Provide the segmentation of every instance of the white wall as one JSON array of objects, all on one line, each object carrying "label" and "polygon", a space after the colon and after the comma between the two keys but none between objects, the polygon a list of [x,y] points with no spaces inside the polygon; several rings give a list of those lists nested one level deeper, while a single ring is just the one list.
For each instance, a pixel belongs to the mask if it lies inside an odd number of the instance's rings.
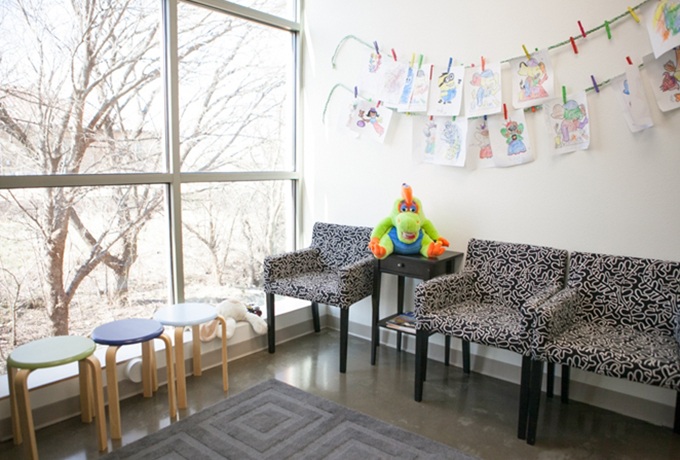
[{"label": "white wall", "polygon": [[[471,1],[344,0],[340,2],[306,0],[304,7],[303,95],[304,194],[304,228],[308,231],[315,220],[372,226],[388,214],[403,182],[408,182],[424,204],[425,213],[452,244],[452,249],[464,251],[469,238],[475,237],[553,246],[565,249],[680,260],[680,205],[680,110],[663,114],[658,110],[645,78],[655,127],[632,135],[621,115],[611,87],[604,87],[599,94],[588,92],[592,140],[589,150],[558,156],[546,153],[548,143],[541,111],[525,114],[536,158],[533,163],[504,169],[463,169],[417,163],[412,157],[410,116],[395,115],[385,145],[349,138],[337,130],[337,120],[354,96],[340,87],[331,98],[325,120],[321,116],[331,88],[338,82],[354,88],[359,71],[367,64],[370,49],[351,39],[340,48],[335,68],[330,64],[334,51],[344,36],[352,34],[367,42],[377,41],[384,53],[392,47],[405,60],[415,53],[425,55],[425,62],[446,65],[450,56],[465,64],[499,61],[523,55],[522,47],[543,49],[579,34],[578,20],[589,30],[625,12],[631,3],[625,0],[559,2],[540,0],[510,2],[501,0]],[[645,28],[628,17],[612,25],[613,40],[609,41],[603,29],[578,42],[578,56],[567,45],[550,52],[558,83],[572,92],[591,87],[590,74],[602,81],[624,72],[628,55],[638,64],[651,49]],[[352,308],[351,321],[370,324],[370,302],[366,301]],[[393,297],[393,284],[383,282],[383,299]],[[505,64],[503,88],[509,95],[510,75]],[[664,392],[660,398],[670,406],[673,395]],[[510,107],[510,97],[503,97]]]}]

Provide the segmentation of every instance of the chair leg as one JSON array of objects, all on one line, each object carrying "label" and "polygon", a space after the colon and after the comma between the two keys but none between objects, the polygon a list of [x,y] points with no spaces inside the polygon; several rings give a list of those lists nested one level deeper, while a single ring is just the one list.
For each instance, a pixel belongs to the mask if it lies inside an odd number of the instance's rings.
[{"label": "chair leg", "polygon": [[569,389],[570,371],[570,367],[565,364],[562,365],[561,386],[561,402],[565,404],[569,403]]},{"label": "chair leg", "polygon": [[546,396],[551,399],[554,395],[554,388],[555,368],[555,364],[551,362],[547,363],[546,390]]},{"label": "chair leg", "polygon": [[518,425],[518,439],[526,439],[527,431],[527,426],[529,407],[530,386],[531,376],[531,357],[527,356],[523,356],[522,359],[521,375],[520,396],[519,418]]},{"label": "chair leg", "polygon": [[340,308],[341,316],[340,323],[340,372],[345,374],[346,370],[347,361],[348,341],[349,312],[349,309]]},{"label": "chair leg", "polygon": [[268,326],[268,349],[269,353],[275,353],[275,308],[274,293],[267,293],[266,296],[267,320]]},{"label": "chair leg", "polygon": [[418,402],[422,401],[423,387],[425,376],[425,362],[427,359],[427,352],[426,348],[429,337],[427,331],[423,330],[417,330],[416,335],[415,366],[415,372],[414,399]]},{"label": "chair leg", "polygon": [[24,456],[28,459],[38,459],[38,454],[32,413],[27,385],[28,377],[31,371],[30,369],[20,369],[16,374],[14,385],[14,389],[16,397],[22,435],[24,442]]},{"label": "chair leg", "polygon": [[674,426],[673,430],[675,434],[680,434],[680,392],[676,392],[676,402],[675,413]]},{"label": "chair leg", "polygon": [[[99,452],[107,450],[108,444],[108,440],[106,434],[106,427],[104,403],[102,379],[102,374],[101,363],[93,354],[81,361],[85,364],[80,370],[90,374],[89,378],[85,379],[90,387],[86,391],[92,395],[93,402],[92,402],[97,433]],[[81,387],[81,392],[84,390]]]},{"label": "chair leg", "polygon": [[320,332],[320,322],[319,311],[319,307],[317,302],[312,302],[311,305],[312,314],[313,318],[313,324],[314,330],[316,333]]},{"label": "chair leg", "polygon": [[462,341],[463,364],[463,369],[465,374],[469,374],[470,372],[470,342],[466,340]]},{"label": "chair leg", "polygon": [[221,315],[217,318],[219,322],[222,332],[222,368],[223,390],[225,392],[227,392],[229,388],[228,373],[228,359],[227,336],[227,329],[226,320]]},{"label": "chair leg", "polygon": [[447,335],[445,337],[445,366],[449,366],[450,364],[450,354],[451,336]]},{"label": "chair leg", "polygon": [[528,419],[527,438],[527,443],[531,445],[535,444],[538,418],[541,393],[543,370],[543,361],[533,360],[531,361],[529,399]]}]

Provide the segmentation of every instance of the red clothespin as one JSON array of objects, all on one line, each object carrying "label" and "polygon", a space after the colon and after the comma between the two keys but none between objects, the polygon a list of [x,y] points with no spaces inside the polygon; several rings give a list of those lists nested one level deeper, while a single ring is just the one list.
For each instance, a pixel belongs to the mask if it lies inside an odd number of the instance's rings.
[{"label": "red clothespin", "polygon": [[434,65],[431,65],[430,68],[430,72],[429,79],[432,80],[433,76],[433,71]]},{"label": "red clothespin", "polygon": [[626,58],[627,62],[629,65],[633,65],[633,63],[630,57],[631,56],[627,56]]},{"label": "red clothespin", "polygon": [[506,120],[508,119],[507,110],[507,106],[504,102],[503,106],[504,118]]},{"label": "red clothespin", "polygon": [[576,54],[578,54],[578,49],[575,41],[573,37],[570,37],[570,41],[574,52]]},{"label": "red clothespin", "polygon": [[381,100],[378,100],[377,105],[376,103],[376,108],[379,108],[381,104]]},{"label": "red clothespin", "polygon": [[482,55],[481,60],[482,73],[484,70],[485,72],[485,59]]},{"label": "red clothespin", "polygon": [[396,63],[397,60],[397,56],[395,51],[393,47],[391,50],[391,51],[393,58]]},{"label": "red clothespin", "polygon": [[580,20],[578,22],[579,29],[580,27],[581,34],[583,38],[586,38],[587,35],[582,24]]}]

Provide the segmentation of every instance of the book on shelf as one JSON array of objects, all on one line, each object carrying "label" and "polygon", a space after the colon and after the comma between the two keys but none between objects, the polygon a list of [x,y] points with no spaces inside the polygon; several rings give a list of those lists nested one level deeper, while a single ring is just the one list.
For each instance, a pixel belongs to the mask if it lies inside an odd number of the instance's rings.
[{"label": "book on shelf", "polygon": [[414,312],[406,312],[401,314],[387,320],[386,325],[389,328],[405,332],[414,333],[415,335],[416,329],[416,321]]}]

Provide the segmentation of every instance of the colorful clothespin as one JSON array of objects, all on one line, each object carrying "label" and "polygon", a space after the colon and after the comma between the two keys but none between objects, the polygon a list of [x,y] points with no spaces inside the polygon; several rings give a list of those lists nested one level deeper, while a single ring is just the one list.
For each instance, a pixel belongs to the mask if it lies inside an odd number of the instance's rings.
[{"label": "colorful clothespin", "polygon": [[531,56],[527,49],[525,45],[523,43],[522,47],[525,54],[527,58],[527,60],[530,60],[531,58]]},{"label": "colorful clothespin", "polygon": [[357,98],[358,96],[358,88],[356,85],[354,88],[354,97]]},{"label": "colorful clothespin", "polygon": [[415,58],[416,54],[414,53],[412,53],[412,57],[410,62],[410,66],[411,68],[413,67],[415,62]]},{"label": "colorful clothespin", "polygon": [[581,34],[583,38],[586,38],[587,35],[582,24],[580,20],[578,22],[579,29],[580,27]]},{"label": "colorful clothespin", "polygon": [[380,55],[379,47],[377,41],[374,41],[374,46],[376,53],[376,54]]},{"label": "colorful clothespin", "polygon": [[485,59],[482,55],[481,60],[482,73],[483,72],[485,71]]},{"label": "colorful clothespin", "polygon": [[574,52],[576,54],[578,54],[578,49],[575,41],[573,37],[570,37],[570,41]]},{"label": "colorful clothespin", "polygon": [[628,11],[633,18],[637,23],[640,23],[640,19],[639,17],[631,7],[627,7]]},{"label": "colorful clothespin", "polygon": [[450,57],[448,62],[447,73],[447,74],[451,72],[452,62],[453,64],[453,59],[454,58]]},{"label": "colorful clothespin", "polygon": [[507,106],[504,102],[503,107],[504,119],[506,120],[508,119],[507,110]]},{"label": "colorful clothespin", "polygon": [[419,59],[418,68],[419,70],[422,66],[423,60],[424,57],[423,54],[420,54]]},{"label": "colorful clothespin", "polygon": [[629,55],[628,57],[627,55],[626,60],[629,65],[633,65],[633,63]]},{"label": "colorful clothespin", "polygon": [[563,103],[566,104],[567,102],[566,86],[562,86],[562,95]]},{"label": "colorful clothespin", "polygon": [[611,41],[612,36],[610,27],[610,23],[609,22],[605,20],[605,23],[604,23],[606,31],[609,40],[610,39]]},{"label": "colorful clothespin", "polygon": [[433,76],[434,65],[430,65],[430,70],[429,79],[432,80]]},{"label": "colorful clothespin", "polygon": [[599,87],[593,75],[591,75],[591,80],[593,84],[593,88],[595,89],[596,93],[599,93]]},{"label": "colorful clothespin", "polygon": [[393,47],[391,50],[391,51],[393,58],[396,63],[397,60],[397,56],[395,51]]}]

